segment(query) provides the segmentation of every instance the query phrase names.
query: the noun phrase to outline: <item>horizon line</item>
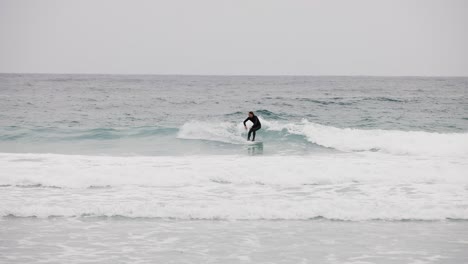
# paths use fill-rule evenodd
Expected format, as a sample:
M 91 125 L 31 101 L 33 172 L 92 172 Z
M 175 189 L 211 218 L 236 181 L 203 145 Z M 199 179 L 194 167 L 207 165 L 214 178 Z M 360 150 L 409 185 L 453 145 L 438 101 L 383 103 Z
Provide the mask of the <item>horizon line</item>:
M 135 76 L 195 76 L 218 77 L 391 77 L 412 77 L 416 78 L 420 77 L 429 78 L 464 78 L 468 77 L 468 75 L 368 75 L 362 74 L 350 75 L 328 74 L 196 74 L 174 73 L 57 73 L 35 72 L 0 72 L 0 74 L 5 75 L 22 75 L 20 74 L 29 75 L 94 75 Z

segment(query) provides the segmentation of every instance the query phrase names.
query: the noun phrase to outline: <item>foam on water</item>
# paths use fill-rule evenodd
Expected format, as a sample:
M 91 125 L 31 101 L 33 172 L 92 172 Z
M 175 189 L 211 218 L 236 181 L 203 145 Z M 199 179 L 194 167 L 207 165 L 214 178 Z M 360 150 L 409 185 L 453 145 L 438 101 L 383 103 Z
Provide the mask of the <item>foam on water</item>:
M 329 147 L 344 151 L 380 151 L 393 154 L 402 155 L 410 154 L 414 155 L 459 156 L 463 156 L 468 157 L 468 133 L 435 133 L 419 131 L 409 131 L 387 130 L 376 129 L 368 130 L 349 128 L 339 128 L 312 123 L 304 119 L 300 124 L 282 124 L 275 122 L 268 122 L 270 130 L 281 130 L 285 129 L 291 133 L 303 135 L 311 142 L 318 144 L 325 147 Z
M 248 157 L 244 156 L 134 157 L 84 156 L 46 154 L 5 154 L 0 154 L 0 177 L 1 193 L 0 215 L 31 216 L 45 217 L 52 216 L 80 216 L 84 215 L 101 216 L 154 217 L 192 219 L 306 219 L 318 217 L 346 220 L 359 220 L 380 219 L 397 220 L 406 219 L 437 220 L 450 218 L 468 219 L 468 193 L 465 187 L 468 183 L 468 179 L 464 173 L 468 168 L 468 162 L 464 159 L 434 157 L 430 158 L 412 158 L 373 153 L 356 153 L 329 155 Z M 43 188 L 51 185 L 57 188 Z
M 277 141 L 279 136 L 280 138 L 286 135 L 296 135 L 303 136 L 304 140 L 328 148 L 332 148 L 340 151 L 353 152 L 365 151 L 391 153 L 389 154 L 401 155 L 463 156 L 468 157 L 468 133 L 435 133 L 420 131 L 403 131 L 395 130 L 340 128 L 318 124 L 310 122 L 305 119 L 298 123 L 291 123 L 265 120 L 261 118 L 263 131 L 258 132 L 259 137 L 265 137 L 272 141 Z M 184 139 L 196 139 L 216 141 L 237 144 L 245 142 L 245 131 L 242 123 L 212 123 L 196 121 L 192 121 L 184 124 L 178 132 L 178 137 Z M 279 134 L 269 135 L 273 132 L 281 132 L 284 134 Z
M 404 156 L 392 156 L 372 153 L 298 156 L 271 156 L 259 157 L 237 156 L 202 156 L 166 157 L 162 156 L 148 157 L 139 156 L 129 157 L 62 155 L 52 154 L 19 154 L 1 153 L 0 158 L 0 185 L 36 185 L 80 188 L 94 186 L 140 185 L 145 186 L 169 186 L 206 183 L 214 180 L 224 182 L 243 184 L 260 184 L 294 186 L 308 184 L 332 184 L 356 182 L 416 183 L 437 183 L 468 184 L 468 179 L 464 173 L 468 168 L 468 161 L 463 158 L 412 158 Z
M 467 78 L 302 77 L 188 76 L 0 75 L 0 86 L 3 100 L 0 109 L 0 216 L 111 216 L 198 219 L 308 219 L 318 217 L 346 220 L 387 219 L 391 220 L 414 219 L 425 220 L 468 219 L 468 126 L 466 120 Z M 246 131 L 241 122 L 250 109 L 261 117 L 262 128 L 256 135 L 263 145 L 246 145 Z
M 183 139 L 197 139 L 204 140 L 217 141 L 234 144 L 240 144 L 245 143 L 246 139 L 242 135 L 244 129 L 243 125 L 239 124 L 232 123 L 226 122 L 212 123 L 196 121 L 193 121 L 183 124 L 178 133 L 177 137 Z

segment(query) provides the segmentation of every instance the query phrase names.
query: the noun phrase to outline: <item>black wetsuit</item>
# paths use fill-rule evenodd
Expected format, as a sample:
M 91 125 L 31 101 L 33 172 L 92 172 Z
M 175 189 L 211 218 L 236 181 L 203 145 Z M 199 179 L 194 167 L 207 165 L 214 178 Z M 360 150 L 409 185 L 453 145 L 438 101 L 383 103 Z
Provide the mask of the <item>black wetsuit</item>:
M 257 116 L 254 115 L 252 118 L 249 117 L 244 120 L 244 127 L 246 124 L 246 122 L 250 120 L 253 124 L 253 125 L 250 129 L 248 133 L 248 139 L 246 140 L 250 140 L 250 137 L 253 132 L 253 136 L 252 141 L 255 141 L 256 131 L 260 129 L 261 128 L 261 124 Z

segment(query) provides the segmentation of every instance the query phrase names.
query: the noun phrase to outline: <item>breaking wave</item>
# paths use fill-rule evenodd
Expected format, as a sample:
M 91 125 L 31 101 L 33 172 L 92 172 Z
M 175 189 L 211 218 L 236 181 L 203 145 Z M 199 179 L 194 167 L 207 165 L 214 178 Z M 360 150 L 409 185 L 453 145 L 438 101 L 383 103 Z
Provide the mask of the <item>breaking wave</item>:
M 257 133 L 266 141 L 276 141 L 281 140 L 290 135 L 297 135 L 302 137 L 303 144 L 312 143 L 325 147 L 347 152 L 359 152 L 363 151 L 378 152 L 400 155 L 428 155 L 443 156 L 447 155 L 452 156 L 468 156 L 468 133 L 438 133 L 418 131 L 383 130 L 379 129 L 369 130 L 350 128 L 340 128 L 313 123 L 306 120 L 298 123 L 288 123 L 261 119 L 263 130 Z M 245 135 L 246 131 L 241 123 L 230 123 L 226 122 L 212 123 L 197 121 L 193 121 L 184 124 L 180 129 L 177 136 L 182 139 L 194 139 L 225 142 L 225 143 L 240 144 L 245 143 Z
M 52 154 L 22 154 L 0 153 L 0 216 L 39 217 L 61 216 L 66 217 L 95 216 L 113 216 L 188 219 L 224 219 L 228 220 L 259 219 L 286 219 L 305 220 L 319 217 L 341 220 L 425 220 L 468 219 L 468 179 L 465 174 L 468 164 L 465 159 L 408 157 L 373 153 L 346 153 L 334 155 L 249 157 L 245 156 L 127 157 L 62 155 Z

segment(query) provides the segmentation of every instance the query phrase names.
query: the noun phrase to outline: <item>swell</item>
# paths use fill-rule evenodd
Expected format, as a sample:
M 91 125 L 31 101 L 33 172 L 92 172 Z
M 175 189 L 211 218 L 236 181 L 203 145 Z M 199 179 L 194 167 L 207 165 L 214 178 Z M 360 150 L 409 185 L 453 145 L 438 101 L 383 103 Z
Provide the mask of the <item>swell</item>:
M 420 155 L 468 157 L 468 133 L 439 133 L 420 131 L 387 130 L 375 129 L 341 128 L 313 123 L 304 119 L 300 122 L 289 122 L 278 119 L 268 119 L 261 116 L 262 128 L 258 133 L 258 138 L 268 144 L 275 144 L 279 146 L 284 143 L 306 146 L 312 144 L 345 152 L 379 152 L 397 155 Z M 60 143 L 87 141 L 108 141 L 112 144 L 119 144 L 121 139 L 128 139 L 132 142 L 152 142 L 148 139 L 171 139 L 196 140 L 220 142 L 231 144 L 246 144 L 246 131 L 241 123 L 231 122 L 219 122 L 189 121 L 178 127 L 150 127 L 116 128 L 71 129 L 57 128 L 35 128 L 5 127 L 0 131 L 0 142 L 16 142 L 35 143 L 62 142 Z
M 373 102 L 380 103 L 378 102 L 397 103 L 403 103 L 414 102 L 417 100 L 414 98 L 401 98 L 393 97 L 379 96 L 374 97 L 343 97 L 321 98 L 313 98 L 301 97 L 295 98 L 295 101 L 305 102 L 307 103 L 321 105 L 355 105 L 364 102 Z
M 291 116 L 290 115 L 282 112 L 281 113 L 277 112 L 275 112 L 265 109 L 260 109 L 254 111 L 256 115 L 260 116 L 265 119 L 272 120 L 287 120 L 287 118 Z M 225 117 L 230 119 L 232 118 L 241 119 L 245 118 L 246 114 L 245 112 L 237 111 L 235 112 L 229 113 L 224 115 Z
M 145 127 L 123 128 L 99 128 L 81 129 L 77 128 L 71 129 L 54 127 L 34 128 L 4 127 L 0 134 L 0 141 L 14 141 L 18 140 L 33 141 L 68 141 L 91 140 L 109 140 L 125 138 L 141 138 L 155 136 L 175 134 L 178 130 L 177 128 L 163 127 Z
M 322 216 L 317 216 L 313 217 L 292 219 L 288 218 L 257 218 L 233 219 L 218 217 L 199 218 L 191 216 L 183 217 L 160 217 L 138 216 L 115 215 L 109 214 L 110 215 L 101 214 L 103 215 L 95 214 L 86 213 L 79 215 L 19 215 L 9 214 L 1 216 L 4 219 L 13 219 L 36 218 L 43 218 L 54 219 L 67 218 L 90 219 L 123 220 L 152 220 L 157 221 L 161 220 L 180 221 L 233 221 L 231 220 L 240 221 L 332 221 L 343 222 L 364 221 L 381 222 L 379 221 L 388 222 L 435 222 L 439 221 L 456 222 L 464 222 L 468 221 L 468 218 L 456 218 L 450 217 L 429 219 L 409 218 L 394 219 L 380 218 L 372 218 L 355 220 L 335 218 L 329 218 Z

